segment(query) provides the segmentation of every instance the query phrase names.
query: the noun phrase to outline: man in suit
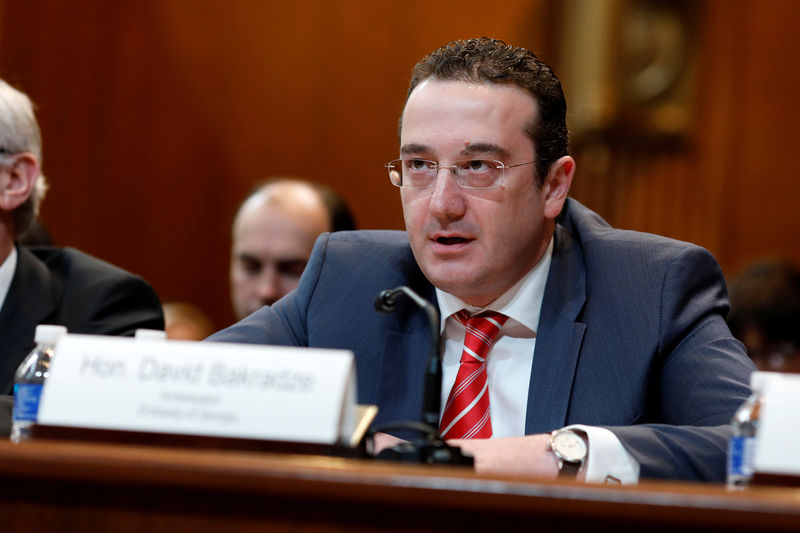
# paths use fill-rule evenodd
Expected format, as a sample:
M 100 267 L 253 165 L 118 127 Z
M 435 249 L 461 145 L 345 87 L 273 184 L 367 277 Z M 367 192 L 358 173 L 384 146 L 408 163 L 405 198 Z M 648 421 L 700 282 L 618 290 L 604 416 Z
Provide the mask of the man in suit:
M 41 152 L 41 138 L 31 102 L 26 95 L 0 80 L 0 394 L 11 395 L 15 370 L 34 345 L 34 331 L 37 324 L 55 324 L 67 326 L 69 333 L 132 335 L 138 328 L 163 329 L 163 318 L 159 300 L 152 288 L 141 278 L 74 249 L 48 246 L 20 246 L 15 241 L 37 215 L 40 202 L 46 190 L 46 183 L 40 170 Z M 8 433 L 10 397 L 6 395 L 4 416 L 0 416 L 0 432 Z
M 749 395 L 748 378 L 754 367 L 726 326 L 727 298 L 724 280 L 713 256 L 699 247 L 652 235 L 613 229 L 596 214 L 567 196 L 576 165 L 568 153 L 565 100 L 556 74 L 527 50 L 485 38 L 454 42 L 431 53 L 415 66 L 401 122 L 400 158 L 387 165 L 392 183 L 400 188 L 407 232 L 359 232 L 325 235 L 318 240 L 297 291 L 214 336 L 211 340 L 351 349 L 356 356 L 359 402 L 378 404 L 378 423 L 419 418 L 429 331 L 426 315 L 410 302 L 388 316 L 372 311 L 377 292 L 404 284 L 436 304 L 441 314 L 443 364 L 441 432 L 475 457 L 476 470 L 553 477 L 561 475 L 594 482 L 631 483 L 642 477 L 724 480 L 728 427 L 734 411 Z M 452 413 L 468 390 L 473 395 Z M 466 431 L 450 432 L 466 420 Z M 384 435 L 382 446 L 395 440 Z
M 751 264 L 729 283 L 731 308 L 727 321 L 733 335 L 742 341 L 750 357 L 760 370 L 776 372 L 800 372 L 800 330 L 797 325 L 800 320 L 800 266 L 794 261 L 784 258 L 762 259 Z
M 321 233 L 355 229 L 354 220 L 345 201 L 327 186 L 296 178 L 274 178 L 259 184 L 243 202 L 239 208 L 233 224 L 230 275 L 231 298 L 237 319 L 241 319 L 265 305 L 270 305 L 296 287 L 307 262 L 316 239 Z

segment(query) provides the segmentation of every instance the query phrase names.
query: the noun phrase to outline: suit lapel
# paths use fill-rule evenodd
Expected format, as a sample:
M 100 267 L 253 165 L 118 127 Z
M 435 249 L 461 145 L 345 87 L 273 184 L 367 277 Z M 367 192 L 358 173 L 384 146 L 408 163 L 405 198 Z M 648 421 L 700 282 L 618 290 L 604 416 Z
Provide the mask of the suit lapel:
M 570 396 L 579 353 L 586 325 L 576 321 L 585 303 L 585 270 L 580 246 L 562 226 L 556 226 L 554 249 L 542 304 L 541 316 L 534 354 L 526 417 L 525 434 L 532 434 L 548 432 L 565 424 Z
M 23 247 L 17 246 L 18 258 L 13 280 L 0 313 L 0 393 L 10 393 L 13 385 L 13 379 L 15 371 L 26 355 L 34 347 L 34 334 L 36 325 L 42 322 L 53 312 L 55 305 L 52 293 L 50 275 L 46 266 Z

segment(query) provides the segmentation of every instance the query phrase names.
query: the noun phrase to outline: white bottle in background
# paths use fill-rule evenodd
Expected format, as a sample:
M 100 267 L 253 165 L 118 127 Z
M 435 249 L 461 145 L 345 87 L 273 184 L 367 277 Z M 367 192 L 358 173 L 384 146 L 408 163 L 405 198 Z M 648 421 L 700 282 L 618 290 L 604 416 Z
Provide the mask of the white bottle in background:
M 43 386 L 49 374 L 49 369 L 54 353 L 55 344 L 67 331 L 66 327 L 55 325 L 37 325 L 35 333 L 36 348 L 25 358 L 16 371 L 14 386 L 14 401 L 12 417 L 11 441 L 17 443 L 30 438 L 31 427 L 36 423 L 38 416 L 39 402 Z
M 166 340 L 166 332 L 161 330 L 147 329 L 137 329 L 135 332 L 135 338 L 145 340 Z
M 752 394 L 736 412 L 731 423 L 732 434 L 729 441 L 727 471 L 727 486 L 732 489 L 741 489 L 747 487 L 754 473 L 754 463 L 756 439 L 761 412 L 767 400 L 766 391 L 771 380 L 780 378 L 780 373 L 755 371 L 751 375 L 750 383 Z

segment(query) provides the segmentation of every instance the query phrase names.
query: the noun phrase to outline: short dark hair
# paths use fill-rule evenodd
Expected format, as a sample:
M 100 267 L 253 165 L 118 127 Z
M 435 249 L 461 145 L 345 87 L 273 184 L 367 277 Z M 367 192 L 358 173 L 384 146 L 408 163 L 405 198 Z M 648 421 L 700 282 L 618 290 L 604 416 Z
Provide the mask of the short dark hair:
M 318 191 L 328 211 L 330 219 L 331 232 L 356 230 L 354 217 L 348 205 L 343 198 L 335 191 L 331 188 L 325 185 L 317 183 L 312 183 L 313 187 Z
M 500 40 L 483 37 L 475 39 L 453 41 L 427 55 L 414 66 L 406 99 L 419 84 L 429 78 L 447 81 L 463 81 L 477 83 L 491 83 L 515 85 L 530 93 L 538 104 L 539 109 L 536 121 L 526 127 L 526 132 L 533 143 L 537 153 L 537 184 L 541 186 L 550 167 L 557 159 L 568 154 L 569 146 L 568 132 L 566 124 L 566 102 L 559 79 L 550 67 L 525 48 L 508 45 Z
M 800 320 L 800 267 L 793 262 L 785 259 L 766 259 L 749 265 L 730 285 L 730 298 L 731 310 L 727 318 L 728 324 L 734 336 L 741 339 L 746 327 L 755 327 L 763 335 L 764 339 L 772 343 L 787 342 L 793 344 L 796 348 L 800 348 L 800 328 L 797 324 Z

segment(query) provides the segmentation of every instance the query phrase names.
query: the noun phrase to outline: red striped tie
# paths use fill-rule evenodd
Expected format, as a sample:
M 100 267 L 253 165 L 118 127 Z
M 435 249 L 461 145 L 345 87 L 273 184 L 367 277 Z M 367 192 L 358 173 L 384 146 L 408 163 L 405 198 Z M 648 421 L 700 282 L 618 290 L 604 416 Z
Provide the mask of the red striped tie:
M 442 438 L 450 439 L 490 438 L 492 434 L 490 408 L 485 359 L 494 341 L 508 317 L 497 312 L 485 312 L 481 316 L 471 317 L 463 310 L 454 315 L 466 328 L 464 347 L 457 376 L 445 407 L 440 425 Z

